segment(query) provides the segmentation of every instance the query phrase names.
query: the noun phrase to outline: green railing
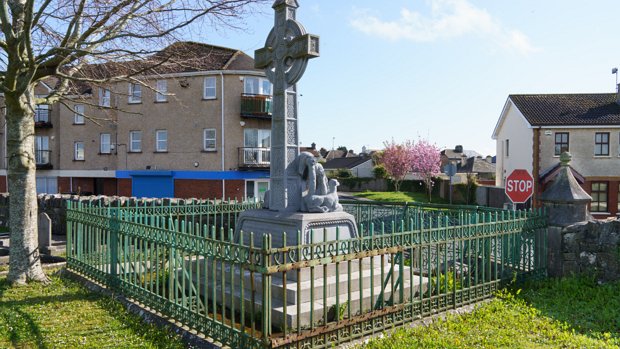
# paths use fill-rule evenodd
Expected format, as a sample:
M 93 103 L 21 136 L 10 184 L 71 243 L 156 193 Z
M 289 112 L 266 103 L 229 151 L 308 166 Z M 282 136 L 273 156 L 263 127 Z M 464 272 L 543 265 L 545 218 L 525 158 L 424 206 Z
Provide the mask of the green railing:
M 207 216 L 211 212 L 179 207 L 173 210 L 164 207 L 138 208 L 102 207 L 70 204 L 67 210 L 68 238 L 67 244 L 68 268 L 104 284 L 145 305 L 234 348 L 327 348 L 407 323 L 419 318 L 491 297 L 501 284 L 514 278 L 538 277 L 546 275 L 546 218 L 539 211 L 489 211 L 480 208 L 464 207 L 452 211 L 445 207 L 425 207 L 412 205 L 362 206 L 345 205 L 348 212 L 354 212 L 359 221 L 368 225 L 361 237 L 303 245 L 272 247 L 270 234 L 263 235 L 261 246 L 255 246 L 253 235 L 246 244 L 241 233 L 236 243 L 232 229 L 217 229 L 202 222 L 220 222 Z M 370 220 L 382 215 L 390 219 L 400 217 L 395 213 L 400 206 L 400 213 L 408 220 L 375 222 Z M 324 231 L 311 231 L 310 241 L 317 241 L 314 236 Z M 234 211 L 234 207 L 223 208 L 214 212 Z

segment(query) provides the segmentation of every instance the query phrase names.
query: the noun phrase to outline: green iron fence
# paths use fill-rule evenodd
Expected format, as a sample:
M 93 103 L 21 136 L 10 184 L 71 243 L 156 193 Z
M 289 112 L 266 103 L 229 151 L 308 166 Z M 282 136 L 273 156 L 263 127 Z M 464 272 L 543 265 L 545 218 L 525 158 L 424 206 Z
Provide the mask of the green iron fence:
M 400 325 L 431 314 L 472 303 L 492 296 L 502 283 L 513 278 L 539 277 L 546 275 L 546 219 L 541 211 L 496 211 L 467 207 L 450 210 L 446 207 L 425 207 L 414 205 L 344 205 L 361 223 L 361 237 L 303 245 L 272 247 L 270 234 L 263 235 L 261 246 L 254 246 L 253 235 L 246 244 L 241 233 L 236 243 L 232 229 L 215 229 L 215 215 L 230 210 L 231 216 L 229 226 L 233 226 L 236 218 L 235 207 L 202 209 L 153 207 L 147 208 L 102 207 L 71 203 L 67 211 L 68 232 L 67 251 L 68 267 L 114 289 L 135 300 L 209 336 L 225 345 L 235 348 L 327 348 Z M 326 234 L 322 231 L 311 231 L 311 235 Z M 239 211 L 248 207 L 238 204 Z

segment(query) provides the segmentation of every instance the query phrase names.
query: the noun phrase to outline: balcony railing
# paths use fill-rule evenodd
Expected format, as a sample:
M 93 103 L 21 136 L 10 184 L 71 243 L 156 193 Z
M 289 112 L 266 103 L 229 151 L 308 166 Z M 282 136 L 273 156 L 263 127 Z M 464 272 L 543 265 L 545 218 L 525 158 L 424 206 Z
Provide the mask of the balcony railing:
M 35 160 L 37 169 L 51 169 L 52 167 L 50 160 L 51 151 L 49 150 L 35 150 Z
M 247 118 L 271 118 L 272 112 L 272 97 L 267 95 L 242 94 L 241 99 L 241 116 Z
M 48 128 L 52 127 L 52 124 L 50 120 L 50 114 L 51 110 L 49 108 L 45 108 L 37 107 L 35 110 L 34 121 L 35 119 L 35 127 Z
M 270 164 L 270 148 L 254 147 L 243 147 L 239 149 L 239 168 L 269 168 Z

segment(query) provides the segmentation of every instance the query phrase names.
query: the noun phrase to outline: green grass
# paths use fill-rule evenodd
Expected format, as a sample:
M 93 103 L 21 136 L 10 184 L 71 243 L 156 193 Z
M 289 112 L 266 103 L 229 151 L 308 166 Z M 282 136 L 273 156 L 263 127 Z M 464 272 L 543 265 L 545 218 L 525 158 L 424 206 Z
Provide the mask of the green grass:
M 395 202 L 419 202 L 428 203 L 428 196 L 426 193 L 418 192 L 381 192 L 367 191 L 365 192 L 353 193 L 354 196 L 358 197 L 365 198 L 376 201 Z M 431 202 L 434 203 L 446 203 L 446 201 L 434 195 Z
M 360 348 L 369 349 L 410 348 L 620 348 L 620 283 L 599 286 L 590 278 L 567 278 L 562 280 L 551 280 L 529 285 L 522 291 L 501 291 L 495 299 L 479 307 L 473 313 L 462 315 L 449 315 L 445 320 L 437 320 L 429 325 L 397 330 L 381 339 L 374 339 Z
M 0 348 L 186 348 L 185 344 L 172 332 L 144 322 L 137 316 L 126 312 L 123 305 L 109 297 L 88 291 L 76 282 L 52 274 L 52 283 L 47 286 L 35 283 L 20 287 L 10 287 L 5 277 L 0 277 Z

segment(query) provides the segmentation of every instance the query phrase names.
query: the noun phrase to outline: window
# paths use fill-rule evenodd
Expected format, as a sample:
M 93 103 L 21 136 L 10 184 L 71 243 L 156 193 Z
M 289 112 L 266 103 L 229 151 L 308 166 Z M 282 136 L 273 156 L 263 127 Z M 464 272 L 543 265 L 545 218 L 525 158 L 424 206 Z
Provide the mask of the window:
M 260 201 L 264 201 L 265 192 L 269 189 L 269 181 L 261 180 L 247 180 L 246 183 L 246 199 Z
M 248 76 L 244 78 L 244 94 L 257 95 L 272 95 L 272 86 L 268 79 L 264 78 Z
M 102 133 L 100 136 L 100 153 L 103 154 L 110 154 L 111 152 L 111 135 L 108 133 Z
M 140 131 L 130 131 L 130 137 L 129 144 L 130 142 L 129 148 L 129 152 L 140 152 L 142 151 L 141 146 L 142 132 Z
M 157 130 L 156 133 L 156 152 L 165 152 L 168 150 L 167 145 L 168 141 L 168 137 L 167 130 Z
M 141 101 L 141 85 L 133 83 L 129 83 L 129 95 L 128 102 L 131 103 L 140 103 Z
M 559 155 L 560 155 L 564 152 L 568 152 L 569 150 L 569 134 L 566 132 L 556 132 L 555 135 L 555 148 L 554 155 L 558 156 Z
M 591 212 L 607 212 L 607 189 L 608 187 L 607 182 L 593 182 L 592 185 L 591 195 L 592 199 L 591 206 Z
M 36 177 L 36 188 L 37 194 L 43 194 L 47 193 L 49 194 L 58 193 L 57 178 L 58 177 Z
M 505 142 L 505 157 L 509 157 L 509 139 L 506 139 Z
M 256 129 L 246 128 L 244 131 L 244 147 L 243 162 L 248 165 L 253 164 L 251 165 L 269 164 L 270 160 L 270 137 L 271 129 Z
M 35 160 L 37 165 L 45 165 L 50 163 L 50 158 L 49 137 L 47 136 L 35 136 Z
M 597 156 L 608 156 L 609 154 L 609 133 L 596 133 L 595 136 L 595 148 L 594 155 Z
M 77 105 L 74 105 L 74 124 L 84 124 L 85 122 L 84 116 L 85 108 L 84 110 L 84 105 L 79 104 L 75 104 Z
M 216 78 L 214 77 L 206 77 L 204 80 L 204 93 L 203 98 L 206 99 L 215 99 L 216 97 Z
M 81 161 L 82 161 L 85 159 L 84 154 L 84 142 L 79 141 L 74 143 L 74 160 Z
M 204 129 L 203 134 L 203 149 L 206 151 L 215 151 L 216 149 L 216 129 L 212 128 L 208 128 L 210 129 Z
M 617 209 L 617 214 L 620 214 L 620 186 L 618 186 L 618 194 Z
M 50 122 L 49 118 L 50 110 L 50 106 L 46 104 L 38 104 L 36 105 L 35 114 L 35 123 L 46 123 Z
M 167 101 L 167 80 L 157 80 L 156 85 L 156 102 L 163 102 Z
M 103 88 L 99 88 L 99 106 L 104 107 L 110 107 L 111 103 L 110 104 L 111 97 L 110 90 L 108 89 Z

